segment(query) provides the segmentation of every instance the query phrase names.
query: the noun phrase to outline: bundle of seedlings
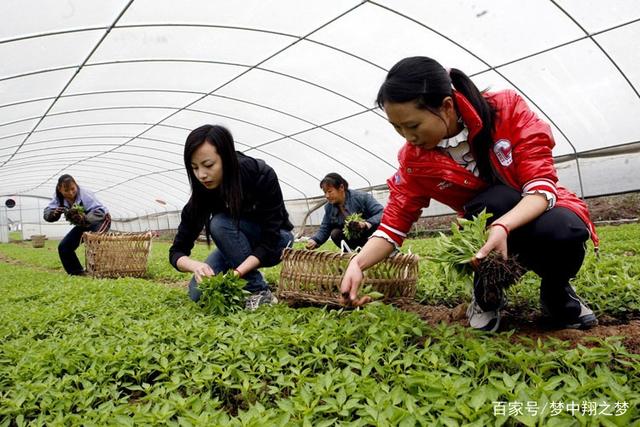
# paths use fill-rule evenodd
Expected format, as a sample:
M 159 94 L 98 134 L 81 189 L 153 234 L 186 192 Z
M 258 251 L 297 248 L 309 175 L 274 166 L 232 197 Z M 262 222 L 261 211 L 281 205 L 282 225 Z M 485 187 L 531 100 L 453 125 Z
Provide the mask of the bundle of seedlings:
M 477 275 L 477 284 L 481 289 L 483 298 L 488 304 L 499 305 L 502 292 L 519 280 L 527 270 L 518 261 L 516 256 L 510 256 L 505 260 L 498 252 L 493 251 L 483 259 L 478 259 L 474 256 L 486 242 L 489 232 L 486 221 L 493 215 L 483 210 L 479 215 L 471 220 L 459 218 L 457 223 L 452 223 L 450 236 L 441 233 L 436 245 L 436 252 L 428 258 L 445 264 L 445 271 L 452 271 L 461 276 L 469 276 Z
M 361 229 L 359 224 L 365 220 L 360 213 L 354 213 L 349 215 L 345 219 L 343 229 L 343 233 L 345 237 L 349 240 L 357 238 L 362 234 L 363 229 Z
M 86 224 L 85 210 L 83 206 L 77 203 L 72 205 L 72 207 L 64 211 L 65 219 L 71 223 L 71 224 L 81 226 L 85 226 Z
M 244 308 L 246 298 L 249 292 L 244 289 L 247 281 L 237 276 L 232 270 L 226 273 L 219 273 L 213 276 L 205 277 L 198 285 L 198 289 L 203 293 L 197 303 L 207 312 L 214 315 L 225 315 L 239 311 Z

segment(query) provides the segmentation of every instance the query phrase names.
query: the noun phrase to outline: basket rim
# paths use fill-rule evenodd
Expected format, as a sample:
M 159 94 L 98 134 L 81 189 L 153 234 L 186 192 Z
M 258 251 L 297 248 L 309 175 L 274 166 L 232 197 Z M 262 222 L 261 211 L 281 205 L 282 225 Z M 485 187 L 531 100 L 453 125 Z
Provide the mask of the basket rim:
M 285 255 L 291 254 L 303 256 L 304 255 L 309 255 L 320 254 L 320 256 L 340 257 L 350 259 L 354 257 L 360 253 L 360 251 L 344 252 L 331 251 L 326 249 L 320 250 L 315 249 L 313 250 L 303 248 L 299 249 L 288 247 L 283 250 L 282 258 L 284 261 Z M 382 260 L 395 259 L 406 259 L 418 261 L 420 258 L 417 254 L 411 253 L 403 253 L 398 251 L 398 252 L 391 254 Z
M 152 240 L 154 234 L 150 231 L 142 232 L 109 232 L 103 233 L 88 231 L 83 233 L 82 240 Z

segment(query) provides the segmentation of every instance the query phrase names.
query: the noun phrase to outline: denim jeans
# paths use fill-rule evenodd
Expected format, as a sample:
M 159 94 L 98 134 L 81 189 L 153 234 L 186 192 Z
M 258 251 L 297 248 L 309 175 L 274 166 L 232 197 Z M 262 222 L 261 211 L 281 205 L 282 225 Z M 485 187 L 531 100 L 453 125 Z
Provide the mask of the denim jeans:
M 259 225 L 250 221 L 242 220 L 238 223 L 226 214 L 218 214 L 213 217 L 209 224 L 209 229 L 216 247 L 214 251 L 209 255 L 205 261 L 213 270 L 216 274 L 237 268 L 246 258 L 252 254 L 252 249 L 260 240 L 262 231 Z M 267 290 L 268 286 L 262 274 L 257 268 L 247 273 L 242 277 L 248 282 L 244 289 L 252 293 L 263 290 Z M 294 241 L 292 231 L 280 230 L 280 238 L 276 249 L 281 252 Z M 201 295 L 194 277 L 189 284 L 189 296 L 193 301 L 197 301 Z
M 77 275 L 83 273 L 84 269 L 79 260 L 75 252 L 78 247 L 79 247 L 83 233 L 89 231 L 97 231 L 102 226 L 102 222 L 98 222 L 90 225 L 88 227 L 74 226 L 60 242 L 58 246 L 58 251 L 63 267 L 68 274 L 73 275 Z

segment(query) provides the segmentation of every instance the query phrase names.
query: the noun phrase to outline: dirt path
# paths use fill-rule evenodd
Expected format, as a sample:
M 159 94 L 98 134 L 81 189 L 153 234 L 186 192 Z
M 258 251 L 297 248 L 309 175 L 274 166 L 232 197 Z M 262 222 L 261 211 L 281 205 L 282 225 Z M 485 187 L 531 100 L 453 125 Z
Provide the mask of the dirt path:
M 53 269 L 35 265 L 16 259 L 9 257 L 4 254 L 0 252 L 0 263 L 6 264 L 26 267 L 40 271 L 55 272 L 60 272 L 60 270 Z
M 563 329 L 559 330 L 545 328 L 540 318 L 533 313 L 528 317 L 520 313 L 516 314 L 508 311 L 504 315 L 500 330 L 506 330 L 515 329 L 514 339 L 521 337 L 526 337 L 534 340 L 539 339 L 554 338 L 569 341 L 575 344 L 585 344 L 591 337 L 602 338 L 617 336 L 623 337 L 623 342 L 628 351 L 640 354 L 640 319 L 633 319 L 624 321 L 608 316 L 600 316 L 599 325 L 588 330 Z M 437 325 L 443 322 L 468 326 L 466 315 L 467 304 L 461 304 L 454 308 L 443 306 L 433 306 L 423 305 L 413 301 L 402 300 L 395 305 L 404 310 L 417 314 L 422 320 L 431 325 Z
M 0 263 L 25 267 L 39 271 L 54 272 L 62 273 L 63 271 L 60 269 L 49 268 L 32 264 L 27 262 L 9 257 L 4 254 L 0 252 Z M 189 281 L 177 281 L 165 278 L 159 278 L 143 277 L 143 279 L 150 281 L 154 283 L 160 284 L 170 288 L 188 288 Z

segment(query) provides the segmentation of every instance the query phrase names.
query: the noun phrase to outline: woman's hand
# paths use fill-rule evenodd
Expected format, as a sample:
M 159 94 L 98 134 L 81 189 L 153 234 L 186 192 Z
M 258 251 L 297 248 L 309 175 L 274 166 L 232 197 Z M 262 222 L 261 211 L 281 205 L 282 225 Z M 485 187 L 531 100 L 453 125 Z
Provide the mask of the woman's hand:
M 215 273 L 211 267 L 207 264 L 203 262 L 196 261 L 192 261 L 192 271 L 197 283 L 200 283 L 203 279 L 203 278 L 215 275 Z
M 316 241 L 312 239 L 310 239 L 306 242 L 305 247 L 306 249 L 311 250 L 315 249 L 318 245 Z
M 358 290 L 364 276 L 362 270 L 358 265 L 354 257 L 350 262 L 343 277 L 340 288 L 341 295 L 340 300 L 343 305 L 351 305 L 356 302 L 358 302 L 357 297 Z
M 507 239 L 508 233 L 536 219 L 546 211 L 549 202 L 543 194 L 536 193 L 525 195 L 510 211 L 498 218 L 491 224 L 487 241 L 474 257 L 474 261 L 485 258 L 493 249 L 501 255 L 503 259 L 507 259 L 508 255 Z
M 357 223 L 360 230 L 368 230 L 371 226 L 371 224 L 366 221 L 361 221 L 357 222 Z
M 508 256 L 507 238 L 508 234 L 507 229 L 504 225 L 494 223 L 495 225 L 490 226 L 487 240 L 480 250 L 476 254 L 474 258 L 480 260 L 488 256 L 491 251 L 495 250 L 501 255 L 504 260 L 506 260 Z
M 370 296 L 364 296 L 359 299 L 357 298 L 358 290 L 364 278 L 363 271 L 386 258 L 394 250 L 394 245 L 383 238 L 370 238 L 358 254 L 352 258 L 343 277 L 340 287 L 341 297 L 341 304 L 359 306 L 366 304 L 372 300 Z

